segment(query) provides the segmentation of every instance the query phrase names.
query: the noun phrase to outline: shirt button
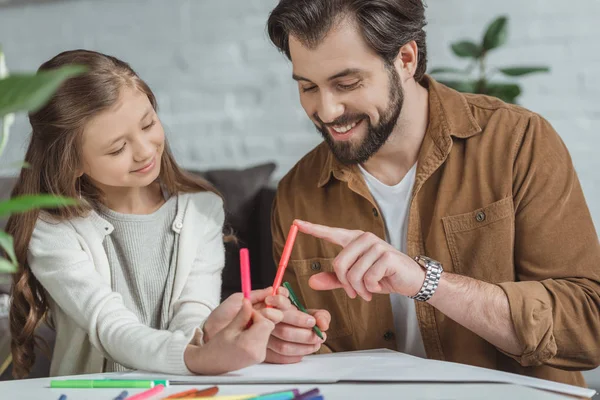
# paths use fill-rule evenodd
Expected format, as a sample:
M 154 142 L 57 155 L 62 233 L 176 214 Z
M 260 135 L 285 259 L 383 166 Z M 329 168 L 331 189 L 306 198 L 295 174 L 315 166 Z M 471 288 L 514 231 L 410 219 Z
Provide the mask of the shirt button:
M 389 341 L 393 340 L 395 336 L 394 332 L 390 331 L 388 331 L 383 335 L 384 340 Z
M 316 261 L 311 263 L 311 268 L 313 271 L 317 271 L 321 269 L 321 263 Z
M 486 219 L 486 215 L 483 211 L 479 211 L 476 215 L 476 219 L 478 222 L 482 222 Z
M 374 207 L 372 210 L 374 217 L 378 217 L 379 215 L 379 214 L 378 210 Z
M 176 222 L 175 224 L 175 228 L 177 229 L 181 229 L 183 226 L 184 225 L 180 222 Z

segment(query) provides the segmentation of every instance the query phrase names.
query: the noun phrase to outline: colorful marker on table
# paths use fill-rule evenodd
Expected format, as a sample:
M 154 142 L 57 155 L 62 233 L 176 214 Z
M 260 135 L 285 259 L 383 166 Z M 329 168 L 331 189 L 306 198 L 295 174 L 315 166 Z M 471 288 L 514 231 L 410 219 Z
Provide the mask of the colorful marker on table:
M 72 380 L 52 380 L 50 386 L 52 388 L 120 388 L 124 389 L 141 388 L 153 388 L 157 385 L 161 384 L 164 386 L 168 387 L 168 380 L 131 380 L 113 379 L 83 380 L 74 379 Z
M 318 396 L 320 396 L 320 392 L 318 388 L 315 388 L 308 391 L 298 395 L 295 396 L 293 400 L 310 400 L 314 399 Z
M 298 231 L 298 227 L 293 223 L 289 231 L 279 264 L 276 276 L 274 282 L 272 295 L 275 296 L 281 284 L 283 279 L 284 273 L 287 267 Z
M 215 396 L 185 397 L 178 398 L 178 400 L 204 399 L 217 400 L 247 400 L 255 398 L 257 396 L 254 394 L 247 394 L 243 395 L 237 394 L 239 395 L 229 395 Z
M 211 397 L 217 394 L 219 390 L 217 386 L 213 386 L 206 389 L 201 390 L 193 389 L 177 393 L 169 396 L 164 399 L 183 399 L 188 398 L 207 397 Z
M 260 395 L 256 397 L 252 398 L 252 400 L 292 400 L 299 392 L 295 389 L 293 390 L 281 391 L 272 393 L 268 393 Z
M 228 395 L 211 397 L 209 396 L 200 396 L 192 395 L 184 397 L 175 397 L 179 400 L 190 399 L 197 399 L 206 398 L 210 397 L 211 400 L 291 400 L 295 398 L 300 392 L 296 389 L 291 390 L 281 391 L 271 393 L 261 394 L 246 394 Z M 166 399 L 173 399 L 173 397 L 169 397 Z M 180 393 L 183 394 L 184 392 Z
M 292 304 L 296 307 L 301 311 L 307 314 L 309 314 L 305 307 L 300 303 L 291 286 L 288 282 L 284 282 L 283 285 L 289 292 L 289 298 Z M 320 330 L 316 324 L 315 324 L 312 329 L 319 338 L 324 339 L 324 337 L 321 330 Z
M 288 394 L 290 393 L 294 395 L 292 396 L 298 396 L 300 393 L 298 389 L 288 389 L 286 390 L 279 390 L 275 392 L 270 392 L 261 394 L 260 397 L 267 396 L 283 394 Z
M 128 395 L 128 391 L 124 390 L 126 391 L 123 391 L 116 397 L 112 400 L 125 400 Z
M 164 390 L 165 386 L 161 384 L 158 385 L 148 390 L 134 395 L 126 398 L 126 400 L 145 400 L 150 398 L 160 393 Z
M 173 394 L 165 398 L 165 400 L 170 399 L 180 399 L 184 398 L 195 397 L 197 391 L 196 389 L 192 389 L 190 390 L 184 391 Z

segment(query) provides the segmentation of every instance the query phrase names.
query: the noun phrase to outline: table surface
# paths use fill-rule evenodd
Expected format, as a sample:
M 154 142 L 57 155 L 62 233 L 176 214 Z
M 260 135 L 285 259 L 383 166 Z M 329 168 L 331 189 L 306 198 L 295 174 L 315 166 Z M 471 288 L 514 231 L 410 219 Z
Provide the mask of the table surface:
M 257 394 L 289 389 L 293 387 L 305 391 L 318 387 L 326 400 L 349 399 L 400 399 L 407 400 L 411 399 L 426 400 L 476 399 L 497 400 L 513 399 L 546 400 L 574 399 L 571 397 L 521 386 L 506 384 L 426 383 L 385 383 L 381 384 L 347 383 L 336 384 L 302 385 L 219 385 L 219 395 L 238 394 Z M 7 399 L 31 400 L 58 399 L 61 394 L 67 395 L 67 400 L 85 399 L 90 400 L 111 400 L 123 391 L 120 389 L 49 389 L 50 379 L 46 378 L 0 382 L 0 399 Z M 171 386 L 153 399 L 159 399 L 175 393 L 194 388 L 202 389 L 207 386 Z M 100 374 L 76 376 L 77 379 L 84 379 L 101 378 Z M 143 391 L 143 389 L 128 389 L 129 395 Z

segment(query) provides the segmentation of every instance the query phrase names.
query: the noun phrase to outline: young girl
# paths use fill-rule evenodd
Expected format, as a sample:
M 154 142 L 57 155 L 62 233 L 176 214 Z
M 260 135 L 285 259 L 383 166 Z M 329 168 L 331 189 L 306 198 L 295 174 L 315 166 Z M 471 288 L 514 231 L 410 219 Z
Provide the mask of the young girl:
M 115 58 L 94 52 L 79 50 L 61 53 L 41 66 L 39 70 L 47 70 L 70 64 L 86 65 L 87 73 L 66 81 L 45 107 L 29 115 L 33 131 L 25 159 L 30 166 L 22 170 L 13 195 L 47 193 L 80 199 L 78 206 L 11 216 L 6 229 L 13 237 L 20 270 L 15 276 L 10 316 L 14 375 L 26 377 L 34 362 L 35 328 L 48 317 L 57 331 L 50 372 L 52 376 L 123 370 L 129 368 L 176 374 L 218 374 L 264 361 L 268 339 L 275 324 L 282 319 L 282 312 L 275 308 L 254 309 L 251 303 L 287 304 L 284 296 L 268 297 L 269 290 L 253 291 L 250 302 L 237 293 L 219 305 L 221 274 L 224 264 L 223 226 L 224 214 L 221 197 L 207 182 L 187 176 L 177 165 L 167 145 L 153 93 L 127 64 Z

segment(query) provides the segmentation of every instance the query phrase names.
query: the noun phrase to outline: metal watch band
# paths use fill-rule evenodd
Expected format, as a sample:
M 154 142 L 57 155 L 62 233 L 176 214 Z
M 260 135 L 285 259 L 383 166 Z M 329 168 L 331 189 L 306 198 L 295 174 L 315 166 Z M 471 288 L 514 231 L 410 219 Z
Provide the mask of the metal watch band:
M 418 301 L 428 301 L 434 294 L 438 286 L 443 270 L 442 265 L 438 262 L 426 256 L 415 256 L 415 261 L 425 269 L 426 273 L 425 279 L 419 292 L 415 295 L 409 297 Z

